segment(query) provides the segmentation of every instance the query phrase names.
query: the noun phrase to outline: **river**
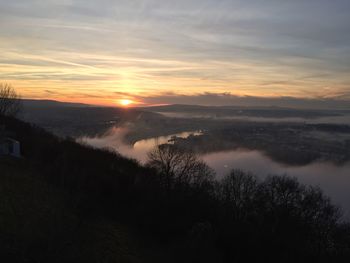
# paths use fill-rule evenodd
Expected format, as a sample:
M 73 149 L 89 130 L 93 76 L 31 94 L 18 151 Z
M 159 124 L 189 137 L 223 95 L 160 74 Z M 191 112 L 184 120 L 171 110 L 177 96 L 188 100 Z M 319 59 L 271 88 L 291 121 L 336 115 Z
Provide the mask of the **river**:
M 212 168 L 216 171 L 217 177 L 219 179 L 226 174 L 233 168 L 251 172 L 255 174 L 262 179 L 271 174 L 286 175 L 296 177 L 302 183 L 310 185 L 319 186 L 327 195 L 331 197 L 334 203 L 343 207 L 345 218 L 350 218 L 350 163 L 340 166 L 331 163 L 323 162 L 316 162 L 302 166 L 289 166 L 274 161 L 259 151 L 254 151 L 241 149 L 232 151 L 218 152 L 202 155 L 201 158 Z M 185 138 L 191 135 L 199 135 L 201 131 L 192 132 L 188 132 L 137 141 L 134 145 L 126 145 L 121 141 L 125 131 L 120 129 L 116 129 L 103 137 L 90 138 L 86 137 L 80 140 L 84 142 L 99 148 L 108 147 L 116 150 L 126 156 L 137 159 L 142 163 L 145 163 L 147 159 L 147 153 L 151 150 L 158 144 L 166 143 L 174 136 Z

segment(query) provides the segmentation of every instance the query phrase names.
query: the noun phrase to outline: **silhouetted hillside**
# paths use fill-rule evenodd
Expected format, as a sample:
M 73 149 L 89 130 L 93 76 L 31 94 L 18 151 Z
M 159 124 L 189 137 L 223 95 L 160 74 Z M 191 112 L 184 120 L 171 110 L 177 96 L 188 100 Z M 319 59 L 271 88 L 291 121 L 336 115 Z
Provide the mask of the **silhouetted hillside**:
M 21 143 L 23 158 L 19 159 L 4 156 L 0 156 L 0 262 L 158 262 L 157 258 L 162 258 L 162 252 L 154 252 L 155 256 L 148 256 L 146 252 L 146 242 L 130 231 L 126 225 L 118 222 L 125 221 L 118 206 L 126 206 L 123 200 L 128 198 L 128 183 L 146 170 L 135 162 L 113 153 L 97 150 L 77 144 L 72 141 L 61 139 L 39 128 L 12 118 L 0 117 L 0 126 L 6 127 L 6 135 L 14 138 Z M 114 220 L 120 216 L 120 220 Z
M 21 143 L 23 159 L 0 157 L 0 194 L 0 256 L 3 262 L 266 262 L 348 262 L 350 243 L 350 227 L 342 221 L 340 210 L 318 188 L 301 185 L 294 178 L 272 176 L 262 182 L 254 176 L 241 171 L 234 170 L 221 181 L 214 180 L 209 170 L 192 155 L 169 146 L 153 156 L 146 168 L 114 152 L 94 149 L 67 139 L 58 138 L 42 129 L 12 118 L 0 117 L 0 125 L 5 127 L 7 134 Z M 173 162 L 172 155 L 177 160 L 186 160 L 181 167 L 179 161 Z
M 59 107 L 88 107 L 93 105 L 91 105 L 80 103 L 75 103 L 63 102 L 52 100 L 41 100 L 21 99 L 21 101 L 24 107 L 27 108 L 40 108 Z

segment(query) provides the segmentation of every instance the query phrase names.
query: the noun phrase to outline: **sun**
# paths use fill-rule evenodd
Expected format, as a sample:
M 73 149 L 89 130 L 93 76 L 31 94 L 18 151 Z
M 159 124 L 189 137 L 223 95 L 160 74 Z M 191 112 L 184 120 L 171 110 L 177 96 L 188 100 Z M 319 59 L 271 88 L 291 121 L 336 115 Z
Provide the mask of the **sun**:
M 134 102 L 132 100 L 126 99 L 121 99 L 120 101 L 119 99 L 119 104 L 125 107 L 126 107 L 132 104 Z

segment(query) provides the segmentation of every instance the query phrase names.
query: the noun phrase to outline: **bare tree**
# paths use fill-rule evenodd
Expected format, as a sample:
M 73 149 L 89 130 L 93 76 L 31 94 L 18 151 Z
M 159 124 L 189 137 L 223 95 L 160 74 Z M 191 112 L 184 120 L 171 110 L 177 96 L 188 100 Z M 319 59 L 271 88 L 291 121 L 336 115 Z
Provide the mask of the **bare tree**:
M 256 196 L 257 191 L 258 187 L 258 183 L 256 177 L 250 173 L 246 173 L 240 170 L 233 169 L 230 173 L 223 178 L 219 184 L 218 195 L 219 193 L 219 198 L 226 207 L 234 217 L 236 219 L 244 219 L 248 212 L 251 212 L 253 203 Z
M 210 168 L 193 153 L 193 152 L 179 148 L 173 145 L 168 144 L 159 145 L 148 154 L 148 166 L 154 168 L 159 172 L 161 183 L 168 191 L 176 185 L 191 185 L 196 187 L 200 187 L 212 181 L 214 177 L 214 171 Z
M 4 83 L 6 84 L 0 84 L 0 115 L 11 116 L 15 116 L 20 112 L 21 108 L 21 102 L 20 97 L 19 95 L 11 85 Z

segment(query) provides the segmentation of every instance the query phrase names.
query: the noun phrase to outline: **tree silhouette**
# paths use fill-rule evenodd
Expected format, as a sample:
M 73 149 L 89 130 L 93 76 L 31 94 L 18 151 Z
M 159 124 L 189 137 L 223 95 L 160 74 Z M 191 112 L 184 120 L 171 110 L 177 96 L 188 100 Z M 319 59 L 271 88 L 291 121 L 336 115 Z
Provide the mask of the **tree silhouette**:
M 153 168 L 159 172 L 161 185 L 168 191 L 172 189 L 176 186 L 186 185 L 190 185 L 194 187 L 200 187 L 204 186 L 212 181 L 214 177 L 214 173 L 212 169 L 197 157 L 197 155 L 192 152 L 175 146 L 170 144 L 162 144 L 164 145 L 159 145 L 148 154 L 148 159 L 147 166 Z
M 0 113 L 1 115 L 10 116 L 16 116 L 19 112 L 21 108 L 21 104 L 20 97 L 19 95 L 11 85 L 4 83 L 6 84 L 0 84 Z
M 223 178 L 219 185 L 218 193 L 220 200 L 230 214 L 236 220 L 243 220 L 247 215 L 247 213 L 252 212 L 252 206 L 256 197 L 257 190 L 258 186 L 257 179 L 253 175 L 244 172 L 240 170 L 233 169 L 228 175 Z

